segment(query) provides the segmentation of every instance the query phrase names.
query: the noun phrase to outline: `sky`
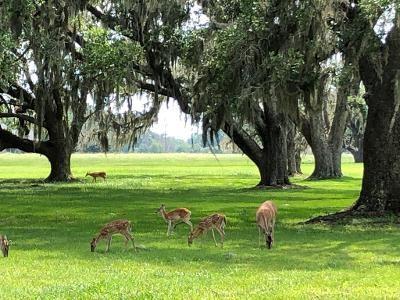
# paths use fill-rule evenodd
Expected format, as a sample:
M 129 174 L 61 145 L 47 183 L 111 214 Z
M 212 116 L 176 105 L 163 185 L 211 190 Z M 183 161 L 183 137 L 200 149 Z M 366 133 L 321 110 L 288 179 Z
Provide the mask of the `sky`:
M 185 140 L 190 138 L 193 133 L 201 132 L 201 129 L 196 126 L 192 126 L 190 118 L 185 119 L 185 114 L 181 113 L 180 109 L 178 105 L 175 101 L 171 99 L 168 105 L 164 102 L 161 107 L 160 111 L 158 115 L 158 121 L 149 129 L 152 131 L 159 134 L 163 134 L 165 133 L 169 136 L 180 138 Z

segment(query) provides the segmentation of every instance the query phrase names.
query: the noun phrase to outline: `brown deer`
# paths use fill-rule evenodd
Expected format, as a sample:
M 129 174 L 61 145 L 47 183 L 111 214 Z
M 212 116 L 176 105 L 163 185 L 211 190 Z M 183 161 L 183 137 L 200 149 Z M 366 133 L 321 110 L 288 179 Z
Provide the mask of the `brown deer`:
M 120 234 L 125 237 L 125 246 L 126 248 L 129 240 L 132 242 L 135 252 L 136 248 L 131 230 L 132 228 L 130 221 L 126 220 L 116 220 L 107 224 L 101 229 L 99 234 L 91 240 L 91 252 L 95 251 L 97 244 L 100 240 L 105 239 L 107 240 L 107 246 L 105 252 L 108 252 L 111 244 L 112 236 L 115 234 Z
M 168 236 L 170 235 L 172 230 L 175 229 L 176 226 L 181 223 L 185 223 L 190 226 L 191 230 L 193 229 L 193 226 L 190 220 L 191 216 L 191 211 L 185 208 L 178 208 L 168 212 L 166 212 L 165 206 L 166 205 L 162 204 L 159 209 L 156 210 L 156 213 L 159 213 L 167 223 L 168 224 L 167 235 Z
M 9 247 L 9 242 L 6 236 L 0 235 L 0 248 L 2 252 L 4 257 L 8 257 Z
M 261 244 L 261 231 L 265 235 L 266 247 L 269 249 L 271 249 L 274 239 L 274 229 L 276 218 L 277 212 L 277 208 L 275 204 L 271 201 L 266 201 L 261 204 L 256 213 L 256 221 L 259 231 L 259 248 Z
M 225 215 L 217 213 L 209 216 L 205 218 L 196 226 L 194 230 L 191 231 L 188 237 L 188 245 L 191 246 L 193 242 L 194 239 L 205 233 L 209 230 L 211 229 L 214 242 L 215 242 L 215 246 L 217 246 L 217 244 L 214 233 L 214 228 L 220 234 L 221 238 L 221 245 L 223 248 L 224 238 L 225 234 L 224 229 L 226 225 L 226 219 Z
M 103 178 L 105 182 L 106 178 L 106 172 L 102 171 L 100 172 L 87 172 L 85 176 L 85 177 L 90 176 L 93 178 L 92 182 L 96 182 L 97 177 Z

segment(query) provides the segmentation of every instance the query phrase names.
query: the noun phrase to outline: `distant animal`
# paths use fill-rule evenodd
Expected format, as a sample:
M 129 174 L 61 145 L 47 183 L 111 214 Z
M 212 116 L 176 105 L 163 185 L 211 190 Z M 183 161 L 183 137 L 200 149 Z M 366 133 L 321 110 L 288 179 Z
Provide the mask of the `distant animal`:
M 4 257 L 8 257 L 9 247 L 9 241 L 5 235 L 0 235 L 0 248 L 2 252 L 3 256 Z
M 190 226 L 191 230 L 193 230 L 193 226 L 190 220 L 191 216 L 191 211 L 186 208 L 178 208 L 168 212 L 166 212 L 165 206 L 163 203 L 156 211 L 156 213 L 159 213 L 167 223 L 168 224 L 167 235 L 168 236 L 170 235 L 172 230 L 175 229 L 178 224 L 185 223 Z
M 131 230 L 132 230 L 132 226 L 129 220 L 116 220 L 107 224 L 102 228 L 97 236 L 92 239 L 91 243 L 91 252 L 94 252 L 99 241 L 103 239 L 107 240 L 107 246 L 105 252 L 108 252 L 111 244 L 112 236 L 116 234 L 120 234 L 125 237 L 125 246 L 126 248 L 130 239 L 136 252 L 136 248 Z
M 256 221 L 259 231 L 259 247 L 261 244 L 261 233 L 263 233 L 265 237 L 266 247 L 270 250 L 274 241 L 274 229 L 277 213 L 277 208 L 275 204 L 271 201 L 266 201 L 261 204 L 256 213 Z
M 89 175 L 90 176 L 94 179 L 93 180 L 92 182 L 96 182 L 96 178 L 99 177 L 103 178 L 105 182 L 106 178 L 106 172 L 102 171 L 100 172 L 87 172 L 85 176 L 86 178 Z
M 211 229 L 214 242 L 215 242 L 215 246 L 217 246 L 217 244 L 214 233 L 214 229 L 220 234 L 221 238 L 221 245 L 223 248 L 224 238 L 225 234 L 224 229 L 226 225 L 226 216 L 222 214 L 216 213 L 205 218 L 196 226 L 194 230 L 191 231 L 188 237 L 188 245 L 191 246 L 193 242 L 194 239 L 202 235 Z

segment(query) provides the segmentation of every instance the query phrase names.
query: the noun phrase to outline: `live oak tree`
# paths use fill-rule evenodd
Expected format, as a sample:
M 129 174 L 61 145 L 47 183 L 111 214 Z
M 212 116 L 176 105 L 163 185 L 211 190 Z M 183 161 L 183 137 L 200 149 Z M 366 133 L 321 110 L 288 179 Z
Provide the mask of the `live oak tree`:
M 3 108 L 0 118 L 13 118 L 18 120 L 19 126 L 22 130 L 20 136 L 13 133 L 2 125 L 0 129 L 0 150 L 11 148 L 17 148 L 23 151 L 42 154 L 49 159 L 51 166 L 51 173 L 46 180 L 53 181 L 62 181 L 71 179 L 70 157 L 78 138 L 86 114 L 86 98 L 91 86 L 79 73 L 78 53 L 73 40 L 76 33 L 76 24 L 72 21 L 82 7 L 82 3 L 78 1 L 67 2 L 51 1 L 40 4 L 31 1 L 20 0 L 11 2 L 3 2 L 0 11 L 1 21 L 0 25 L 3 32 L 12 39 L 13 46 L 2 49 L 3 53 L 14 56 L 11 64 L 13 76 L 2 81 L 0 104 Z M 30 128 L 34 128 L 34 139 L 29 136 Z
M 341 4 L 337 1 L 305 1 L 301 2 L 285 1 L 269 1 L 267 6 L 260 2 L 249 1 L 218 2 L 206 1 L 206 9 L 219 30 L 212 37 L 211 43 L 203 47 L 209 52 L 214 51 L 199 62 L 199 81 L 194 86 L 199 86 L 194 93 L 194 99 L 204 111 L 204 104 L 209 108 L 204 120 L 213 119 L 209 127 L 217 125 L 222 128 L 226 121 L 232 118 L 238 127 L 252 128 L 253 132 L 247 132 L 247 136 L 253 139 L 254 144 L 245 147 L 258 155 L 243 151 L 258 165 L 262 177 L 275 168 L 274 173 L 286 174 L 286 147 L 278 144 L 285 143 L 288 119 L 292 119 L 298 125 L 312 149 L 315 159 L 315 170 L 310 177 L 317 178 L 341 177 L 341 162 L 342 142 L 347 114 L 345 101 L 353 84 L 352 77 L 342 81 L 338 95 L 335 115 L 327 131 L 327 126 L 325 93 L 328 71 L 323 66 L 339 50 L 333 24 L 344 17 L 343 11 L 334 9 Z M 350 70 L 351 60 L 347 59 L 345 63 L 346 70 Z M 280 182 L 285 182 L 286 178 L 279 178 Z M 277 132 L 282 132 L 283 139 Z M 264 184 L 270 185 L 267 179 Z M 257 156 L 264 158 L 256 160 Z M 245 145 L 242 140 L 237 141 Z M 272 152 L 267 156 L 268 150 Z
M 360 58 L 359 65 L 360 74 L 366 90 L 365 98 L 368 106 L 368 115 L 364 138 L 364 171 L 361 194 L 358 200 L 352 209 L 357 211 L 382 213 L 387 212 L 400 213 L 400 88 L 400 4 L 396 1 L 382 1 L 381 9 L 386 12 L 390 11 L 393 15 L 393 25 L 385 38 L 380 39 L 374 31 L 371 22 L 365 28 L 368 41 Z M 363 9 L 367 10 L 368 1 L 357 13 L 362 13 Z
M 134 141 L 137 133 L 143 131 L 154 121 L 159 105 L 156 101 L 149 104 L 149 109 L 137 112 L 132 109 L 132 96 L 136 91 L 129 82 L 134 67 L 141 58 L 141 50 L 137 45 L 127 42 L 115 35 L 111 40 L 104 38 L 108 34 L 101 30 L 97 30 L 95 24 L 91 24 L 84 14 L 88 1 L 50 1 L 38 2 L 27 0 L 3 2 L 0 8 L 0 33 L 6 38 L 0 43 L 7 46 L 1 48 L 1 68 L 9 71 L 1 78 L 0 120 L 17 120 L 18 135 L 15 133 L 9 121 L 1 121 L 0 126 L 0 149 L 16 148 L 26 152 L 38 153 L 47 157 L 51 166 L 51 171 L 47 181 L 68 181 L 72 179 L 70 162 L 72 153 L 75 149 L 83 126 L 88 119 L 97 122 L 99 128 L 95 134 L 106 151 L 108 143 L 107 131 L 114 130 L 119 137 Z
M 369 216 L 380 215 L 387 213 L 400 213 L 400 116 L 399 112 L 400 102 L 400 91 L 399 87 L 400 79 L 400 23 L 400 9 L 398 1 L 355 1 L 348 9 L 349 22 L 356 20 L 357 26 L 344 27 L 349 30 L 348 34 L 353 34 L 355 29 L 355 41 L 365 40 L 366 42 L 360 44 L 361 53 L 358 63 L 361 78 L 366 90 L 364 97 L 368 106 L 368 114 L 364 137 L 364 171 L 360 196 L 351 208 L 345 211 L 330 215 L 314 218 L 308 222 L 332 221 L 349 216 L 365 215 Z M 382 36 L 376 33 L 374 28 L 381 15 L 390 20 L 385 24 Z

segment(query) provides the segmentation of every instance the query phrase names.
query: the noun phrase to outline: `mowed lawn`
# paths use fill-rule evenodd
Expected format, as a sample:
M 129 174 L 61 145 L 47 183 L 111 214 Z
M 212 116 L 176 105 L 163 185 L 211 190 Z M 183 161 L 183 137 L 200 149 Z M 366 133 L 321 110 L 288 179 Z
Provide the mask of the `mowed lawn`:
M 307 189 L 259 190 L 250 188 L 258 182 L 257 170 L 249 160 L 240 155 L 218 155 L 176 154 L 119 154 L 74 155 L 72 165 L 74 176 L 83 181 L 70 184 L 41 184 L 34 180 L 46 177 L 49 171 L 46 159 L 37 155 L 21 155 L 2 153 L 0 157 L 0 233 L 6 233 L 13 242 L 8 259 L 0 258 L 0 299 L 280 299 L 400 299 L 400 228 L 396 225 L 367 225 L 356 221 L 350 226 L 297 225 L 309 217 L 339 210 L 352 204 L 359 194 L 363 165 L 351 163 L 350 157 L 345 157 L 343 169 L 346 176 L 341 180 L 312 181 L 303 180 L 312 170 L 312 163 L 307 159 L 303 166 L 304 176 L 292 180 Z M 162 202 L 170 209 L 183 206 L 192 210 L 192 220 L 196 225 L 202 217 L 214 212 L 227 214 L 226 241 L 224 249 L 214 247 L 211 233 L 195 241 L 191 249 L 187 245 L 188 226 L 180 225 L 173 236 L 166 237 L 167 226 L 155 212 Z M 136 253 L 131 249 L 125 250 L 122 237 L 114 237 L 109 254 L 104 254 L 105 242 L 100 243 L 96 253 L 90 253 L 90 240 L 106 222 L 125 217 L 133 222 L 135 239 L 141 250 Z M 258 205 L 269 198 L 277 203 L 279 211 L 275 245 L 271 251 L 258 248 L 258 232 L 255 225 L 255 211 Z M 106 182 L 91 183 L 91 179 L 84 178 L 85 172 L 105 170 L 109 176 Z

